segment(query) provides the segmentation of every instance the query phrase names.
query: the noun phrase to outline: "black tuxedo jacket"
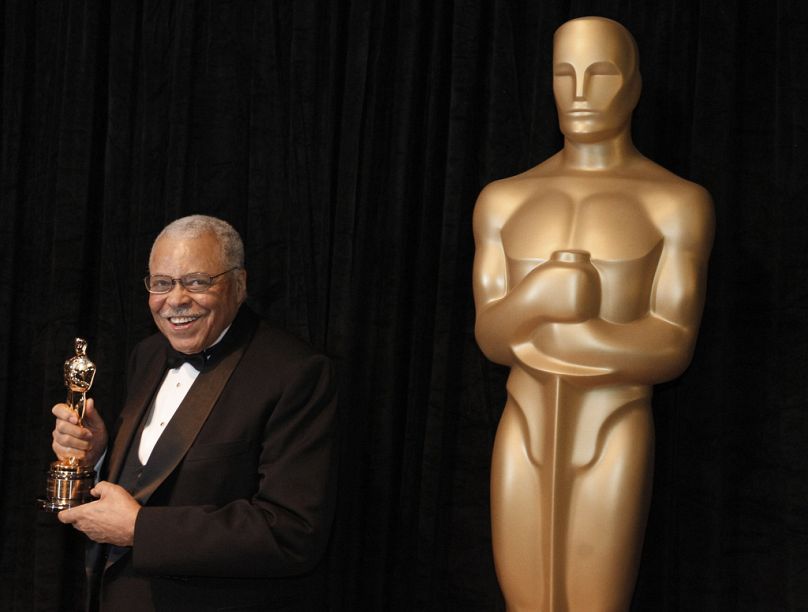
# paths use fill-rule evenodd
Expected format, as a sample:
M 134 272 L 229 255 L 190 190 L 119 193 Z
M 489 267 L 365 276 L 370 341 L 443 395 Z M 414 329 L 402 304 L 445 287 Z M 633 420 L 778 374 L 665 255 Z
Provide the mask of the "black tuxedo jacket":
M 101 573 L 101 610 L 306 610 L 320 608 L 314 597 L 319 589 L 317 566 L 327 543 L 334 507 L 336 468 L 336 388 L 330 361 L 293 337 L 265 323 L 243 308 L 220 344 L 217 357 L 200 374 L 157 443 L 132 492 L 142 505 L 136 523 L 133 547 L 98 562 L 95 571 Z M 137 450 L 136 431 L 165 375 L 169 345 L 158 333 L 138 344 L 131 357 L 128 375 L 128 395 L 108 458 L 106 479 L 116 483 L 130 449 Z

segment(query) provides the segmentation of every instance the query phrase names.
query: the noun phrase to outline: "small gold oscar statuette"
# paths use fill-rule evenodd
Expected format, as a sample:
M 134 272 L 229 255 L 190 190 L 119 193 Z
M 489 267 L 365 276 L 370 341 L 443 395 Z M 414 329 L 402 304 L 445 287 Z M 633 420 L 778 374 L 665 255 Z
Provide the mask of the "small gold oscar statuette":
M 53 462 L 47 472 L 45 498 L 38 500 L 41 508 L 51 512 L 56 512 L 85 503 L 92 499 L 89 492 L 95 484 L 96 473 L 92 466 L 85 465 L 74 456 Z M 87 341 L 77 337 L 74 342 L 75 354 L 64 363 L 64 381 L 68 390 L 66 403 L 76 414 L 82 426 L 85 409 L 86 395 L 92 385 L 96 370 L 95 364 L 86 357 Z

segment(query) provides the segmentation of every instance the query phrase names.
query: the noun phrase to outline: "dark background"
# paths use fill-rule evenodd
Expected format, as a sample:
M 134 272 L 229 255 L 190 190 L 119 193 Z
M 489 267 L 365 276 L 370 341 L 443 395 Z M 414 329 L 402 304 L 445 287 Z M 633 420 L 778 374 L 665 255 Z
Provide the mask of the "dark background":
M 471 213 L 476 196 L 486 182 L 526 170 L 561 148 L 551 91 L 551 33 L 568 18 L 592 13 L 617 19 L 632 31 L 640 46 L 644 91 L 633 122 L 636 145 L 650 158 L 709 189 L 716 203 L 717 227 L 705 314 L 694 362 L 681 379 L 658 388 L 654 401 L 657 433 L 655 488 L 634 610 L 808 610 L 808 589 L 807 238 L 808 2 L 768 0 L 695 2 L 387 1 L 6 0 L 0 11 L 0 152 L 0 609 L 70 610 L 81 574 L 81 538 L 33 509 L 50 456 L 51 406 L 65 395 L 60 371 L 76 335 L 85 336 L 99 371 L 93 393 L 104 415 L 113 416 L 121 403 L 126 355 L 153 328 L 141 282 L 151 241 L 166 222 L 185 214 L 204 212 L 229 219 L 245 237 L 251 302 L 259 311 L 331 354 L 341 371 L 341 411 L 346 425 L 338 521 L 328 566 L 332 610 L 502 610 L 491 558 L 488 505 L 489 457 L 504 396 L 504 371 L 483 358 L 473 340 Z

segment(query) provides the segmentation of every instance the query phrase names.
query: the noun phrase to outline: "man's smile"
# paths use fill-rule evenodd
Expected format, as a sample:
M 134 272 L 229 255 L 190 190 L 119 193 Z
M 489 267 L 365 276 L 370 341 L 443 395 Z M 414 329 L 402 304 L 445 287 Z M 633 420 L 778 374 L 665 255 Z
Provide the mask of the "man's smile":
M 175 329 L 186 329 L 203 316 L 202 314 L 198 314 L 194 315 L 185 315 L 163 316 Z

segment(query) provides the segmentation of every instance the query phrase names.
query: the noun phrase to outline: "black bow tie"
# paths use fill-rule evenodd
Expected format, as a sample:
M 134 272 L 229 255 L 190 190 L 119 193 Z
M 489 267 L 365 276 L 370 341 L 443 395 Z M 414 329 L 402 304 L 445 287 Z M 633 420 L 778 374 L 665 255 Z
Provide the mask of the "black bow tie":
M 186 354 L 170 349 L 167 360 L 168 368 L 172 369 L 180 367 L 184 363 L 188 363 L 193 366 L 196 370 L 201 371 L 204 369 L 207 361 L 207 356 L 205 351 L 192 354 Z

